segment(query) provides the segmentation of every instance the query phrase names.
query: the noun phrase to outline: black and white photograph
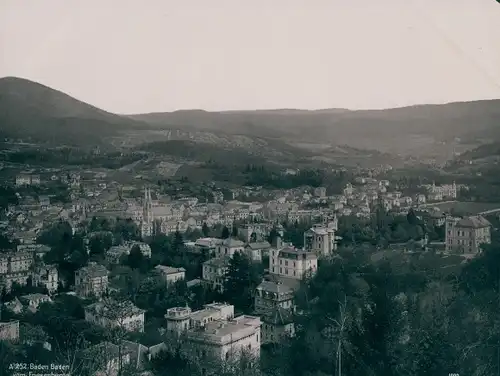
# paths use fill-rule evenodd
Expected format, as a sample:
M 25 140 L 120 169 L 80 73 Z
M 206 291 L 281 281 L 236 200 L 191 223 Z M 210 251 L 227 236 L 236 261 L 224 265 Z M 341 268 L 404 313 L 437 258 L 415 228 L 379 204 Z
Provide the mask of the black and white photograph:
M 493 0 L 44 0 L 0 0 L 0 376 L 500 376 L 500 2 Z

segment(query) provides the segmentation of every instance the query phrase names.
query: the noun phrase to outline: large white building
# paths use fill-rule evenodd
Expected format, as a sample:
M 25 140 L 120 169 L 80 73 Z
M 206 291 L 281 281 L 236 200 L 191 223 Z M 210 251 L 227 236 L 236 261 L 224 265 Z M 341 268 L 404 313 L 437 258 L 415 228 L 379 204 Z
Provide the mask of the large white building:
M 269 260 L 269 273 L 275 275 L 288 278 L 300 280 L 307 275 L 313 275 L 316 273 L 318 264 L 318 258 L 316 254 L 309 251 L 297 249 L 291 246 L 277 249 L 271 249 Z
M 230 320 L 221 320 L 209 321 L 204 325 L 188 331 L 187 336 L 188 341 L 193 344 L 202 358 L 209 355 L 222 360 L 228 361 L 239 358 L 244 353 L 256 358 L 260 358 L 261 334 L 261 321 L 259 317 L 243 315 Z
M 324 224 L 317 224 L 315 225 L 304 233 L 304 246 L 305 250 L 316 253 L 319 256 L 326 256 L 331 255 L 336 248 L 336 240 L 335 233 L 338 227 L 337 223 L 337 219 L 336 217 L 331 221 Z
M 144 332 L 145 311 L 135 306 L 132 302 L 128 301 L 119 302 L 111 299 L 105 299 L 107 300 L 100 301 L 85 307 L 85 320 L 92 323 L 106 327 L 120 327 L 128 331 L 135 331 Z
M 446 219 L 446 250 L 449 251 L 458 253 L 473 254 L 480 252 L 480 248 L 481 244 L 491 244 L 491 232 L 490 234 L 491 223 L 481 216 L 470 216 L 472 217 L 456 218 L 457 219 L 449 218 Z
M 224 320 L 231 320 L 234 316 L 234 307 L 235 306 L 223 303 L 213 303 L 204 305 L 203 309 L 194 312 L 188 307 L 176 307 L 168 309 L 165 317 L 167 324 L 167 330 L 179 334 L 185 331 L 204 326 L 208 322 Z

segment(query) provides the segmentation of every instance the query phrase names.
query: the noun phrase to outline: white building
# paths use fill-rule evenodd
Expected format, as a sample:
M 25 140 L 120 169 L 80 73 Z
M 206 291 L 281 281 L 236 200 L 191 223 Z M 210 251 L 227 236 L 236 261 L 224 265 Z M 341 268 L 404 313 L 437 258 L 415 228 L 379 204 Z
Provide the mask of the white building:
M 458 219 L 447 218 L 446 223 L 446 250 L 457 253 L 476 254 L 482 249 L 480 248 L 481 244 L 491 244 L 491 223 L 481 216 L 472 216 Z
M 235 306 L 223 303 L 213 303 L 204 305 L 203 309 L 194 312 L 188 307 L 176 307 L 168 309 L 165 318 L 167 322 L 167 330 L 180 334 L 181 332 L 202 327 L 206 324 L 213 321 L 230 320 L 234 317 L 234 307 Z
M 266 241 L 264 242 L 257 242 L 249 243 L 245 246 L 244 251 L 245 255 L 252 261 L 257 262 L 261 262 L 263 256 L 266 252 L 268 255 L 271 245 Z
M 229 258 L 225 257 L 221 258 L 216 258 L 208 260 L 203 263 L 202 274 L 202 278 L 204 282 L 220 292 L 222 292 L 225 280 L 225 276 L 227 272 L 229 264 Z
M 187 338 L 189 342 L 195 346 L 202 358 L 208 355 L 227 361 L 237 358 L 245 353 L 256 358 L 260 358 L 261 334 L 261 321 L 259 317 L 243 315 L 230 320 L 209 321 L 204 326 L 192 329 L 187 332 Z
M 75 289 L 78 295 L 87 297 L 93 295 L 98 296 L 102 295 L 108 288 L 108 272 L 106 268 L 102 265 L 94 263 L 89 263 L 89 265 L 80 269 L 75 272 Z
M 111 299 L 106 299 L 104 300 L 85 307 L 85 320 L 92 323 L 106 327 L 121 327 L 128 331 L 137 331 L 142 332 L 144 331 L 145 311 L 137 307 L 130 301 L 119 302 Z
M 244 249 L 245 243 L 239 240 L 238 240 L 231 237 L 226 239 L 223 242 L 217 246 L 216 251 L 216 257 L 231 257 L 237 252 L 243 253 Z
M 304 246 L 307 251 L 316 253 L 319 256 L 326 256 L 331 255 L 336 248 L 336 243 L 335 232 L 337 229 L 337 219 L 335 216 L 335 219 L 326 225 L 319 224 L 315 225 L 304 233 Z
M 176 268 L 168 266 L 160 265 L 158 265 L 154 268 L 157 270 L 167 283 L 167 284 L 171 284 L 176 282 L 180 280 L 184 280 L 185 278 L 185 269 L 181 267 L 180 268 Z
M 280 249 L 271 249 L 269 260 L 269 272 L 275 275 L 295 279 L 301 279 L 306 275 L 310 274 L 311 275 L 315 274 L 317 270 L 318 258 L 316 254 L 305 250 L 300 250 L 290 246 Z

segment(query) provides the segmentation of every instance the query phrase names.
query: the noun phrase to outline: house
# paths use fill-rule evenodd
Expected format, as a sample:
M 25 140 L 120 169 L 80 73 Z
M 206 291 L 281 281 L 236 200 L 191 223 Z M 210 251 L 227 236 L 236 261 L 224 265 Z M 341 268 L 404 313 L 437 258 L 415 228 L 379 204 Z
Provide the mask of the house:
M 491 223 L 483 217 L 478 215 L 479 216 L 473 216 L 455 219 L 451 218 L 447 218 L 445 231 L 446 237 L 446 250 L 452 252 L 470 254 L 478 254 L 481 250 L 480 246 L 483 244 L 491 244 Z
M 198 355 L 203 359 L 210 355 L 219 359 L 227 361 L 238 358 L 244 353 L 257 358 L 260 358 L 261 336 L 261 321 L 259 317 L 243 315 L 230 320 L 216 320 L 207 322 L 204 326 L 194 328 L 187 331 L 186 336 L 187 341 L 195 348 Z
M 80 269 L 75 272 L 75 289 L 77 293 L 81 296 L 87 297 L 92 296 L 99 296 L 103 294 L 108 288 L 108 272 L 106 268 L 102 265 L 94 263 L 89 263 L 89 265 Z
M 231 320 L 234 316 L 234 306 L 224 303 L 217 303 L 215 302 L 210 304 L 205 304 L 203 309 L 194 312 L 188 307 L 176 307 L 168 309 L 165 317 L 167 324 L 167 330 L 171 332 L 179 334 L 190 329 L 202 327 L 209 322 L 223 320 Z
M 47 196 L 40 196 L 39 199 L 40 206 L 41 210 L 47 210 L 50 206 L 50 198 Z
M 186 270 L 184 268 L 180 267 L 181 268 L 176 268 L 168 266 L 161 265 L 157 265 L 155 268 L 164 279 L 168 285 L 169 284 L 174 283 L 180 280 L 184 280 L 185 278 L 185 274 Z
M 57 291 L 58 287 L 58 271 L 56 267 L 49 265 L 44 265 L 46 266 L 39 267 L 36 271 L 33 276 L 33 284 L 36 286 L 42 286 L 46 288 L 50 292 L 48 293 L 53 293 Z
M 19 340 L 19 322 L 20 321 L 16 320 L 15 321 L 5 322 L 0 322 L 0 340 L 5 341 L 15 341 Z
M 206 252 L 206 254 L 211 255 L 213 252 L 215 255 L 215 251 L 218 245 L 222 243 L 222 239 L 215 238 L 211 238 L 207 237 L 208 238 L 201 238 L 197 239 L 195 243 L 194 248 L 201 253 Z
M 336 222 L 333 222 L 327 226 L 320 224 L 315 225 L 304 233 L 304 244 L 306 251 L 313 252 L 319 256 L 326 256 L 331 255 L 336 248 L 335 234 L 336 228 Z
M 288 309 L 278 307 L 266 313 L 261 317 L 262 323 L 261 331 L 262 333 L 262 344 L 278 343 L 295 335 L 295 329 L 292 311 Z
M 207 284 L 217 291 L 222 292 L 225 280 L 225 276 L 227 272 L 229 264 L 229 257 L 223 257 L 221 258 L 216 258 L 208 260 L 203 263 L 202 274 L 202 279 L 206 285 Z
M 257 262 L 261 262 L 264 253 L 268 253 L 271 246 L 270 243 L 266 242 L 252 242 L 254 243 L 249 243 L 245 246 L 244 251 L 245 255 L 251 260 Z
M 31 311 L 32 312 L 36 312 L 40 304 L 47 302 L 52 302 L 52 300 L 49 296 L 44 294 L 34 293 L 35 294 L 31 294 L 25 295 L 20 297 L 20 301 L 26 305 L 27 305 L 27 309 Z
M 217 246 L 215 254 L 216 254 L 216 257 L 231 257 L 233 256 L 235 252 L 239 252 L 243 253 L 245 244 L 241 241 L 231 237 L 226 239 L 223 242 Z
M 16 176 L 16 180 L 15 182 L 16 186 L 26 186 L 31 184 L 31 176 L 28 174 L 20 174 Z
M 289 246 L 281 249 L 272 249 L 269 260 L 269 272 L 272 274 L 294 279 L 301 279 L 308 274 L 316 274 L 318 263 L 318 258 L 316 254 L 312 252 L 304 250 L 300 250 Z
M 294 299 L 294 290 L 280 281 L 270 281 L 264 280 L 257 286 L 254 300 L 255 312 L 257 315 L 271 311 L 276 308 L 280 307 L 286 309 L 293 309 L 294 305 L 293 301 Z
M 98 325 L 111 328 L 120 327 L 128 331 L 135 331 L 144 332 L 145 311 L 137 307 L 131 301 L 116 301 L 112 299 L 106 299 L 92 304 L 85 307 L 85 320 Z

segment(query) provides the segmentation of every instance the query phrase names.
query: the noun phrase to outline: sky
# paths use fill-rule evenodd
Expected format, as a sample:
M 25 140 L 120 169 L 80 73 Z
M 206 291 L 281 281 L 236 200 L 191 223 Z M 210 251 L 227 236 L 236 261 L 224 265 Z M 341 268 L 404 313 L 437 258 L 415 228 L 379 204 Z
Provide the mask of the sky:
M 500 98 L 500 3 L 494 0 L 229 0 L 71 0 L 1 0 L 0 5 L 0 77 L 15 76 L 29 79 L 62 91 L 81 100 L 111 112 L 132 113 L 171 111 L 180 109 L 241 110 L 281 108 L 319 109 L 324 108 L 375 109 L 421 104 Z

